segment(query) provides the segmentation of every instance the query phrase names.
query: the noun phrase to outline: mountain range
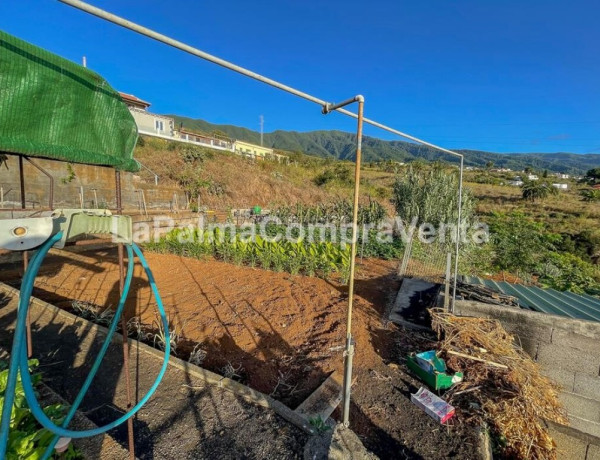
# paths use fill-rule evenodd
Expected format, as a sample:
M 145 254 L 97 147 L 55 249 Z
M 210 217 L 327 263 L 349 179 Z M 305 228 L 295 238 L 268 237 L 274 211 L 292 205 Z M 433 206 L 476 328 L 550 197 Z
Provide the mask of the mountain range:
M 460 149 L 454 151 L 464 154 L 464 166 L 483 167 L 491 161 L 497 168 L 509 168 L 513 170 L 523 170 L 526 166 L 538 170 L 546 170 L 574 174 L 583 174 L 588 170 L 600 166 L 600 154 L 578 154 L 562 152 L 552 153 L 514 153 L 504 154 L 475 150 Z M 336 130 L 301 132 L 278 130 L 263 135 L 263 145 L 280 150 L 303 153 L 326 158 L 333 158 L 341 160 L 355 160 L 356 134 Z M 458 159 L 426 146 L 404 141 L 386 141 L 374 137 L 364 136 L 362 145 L 364 162 L 391 161 L 408 162 L 420 159 L 431 161 L 442 160 L 456 163 Z M 181 125 L 189 130 L 207 133 L 220 132 L 232 138 L 253 143 L 260 144 L 260 133 L 239 126 L 215 124 L 199 119 L 194 119 L 173 115 L 167 115 L 175 119 L 177 126 Z

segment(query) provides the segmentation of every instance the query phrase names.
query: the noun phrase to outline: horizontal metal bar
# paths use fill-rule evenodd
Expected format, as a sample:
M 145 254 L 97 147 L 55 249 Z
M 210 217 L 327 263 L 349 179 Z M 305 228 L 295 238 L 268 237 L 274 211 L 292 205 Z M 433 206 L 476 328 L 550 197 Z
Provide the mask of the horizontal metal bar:
M 279 89 L 324 107 L 330 104 L 326 101 L 271 79 L 215 56 L 137 24 L 79 0 L 58 0 L 61 2 L 128 29 L 211 62 Z M 367 118 L 362 119 L 366 123 L 402 137 L 451 155 L 462 158 L 462 154 L 446 149 Z M 334 110 L 356 119 L 358 115 L 343 108 L 338 108 Z
M 358 95 L 354 97 L 338 103 L 328 104 L 324 105 L 322 111 L 323 114 L 327 114 L 343 107 L 359 101 L 364 102 L 364 98 L 362 95 Z

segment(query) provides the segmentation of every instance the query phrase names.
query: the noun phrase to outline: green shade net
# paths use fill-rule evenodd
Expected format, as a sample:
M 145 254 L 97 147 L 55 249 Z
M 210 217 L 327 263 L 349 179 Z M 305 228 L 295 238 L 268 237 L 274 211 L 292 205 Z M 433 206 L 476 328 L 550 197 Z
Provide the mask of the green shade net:
M 133 158 L 133 152 L 137 139 L 137 129 L 134 119 L 116 91 L 99 75 L 68 60 L 0 31 L 0 152 L 4 152 L 77 163 L 109 166 L 128 171 L 139 171 L 139 165 Z

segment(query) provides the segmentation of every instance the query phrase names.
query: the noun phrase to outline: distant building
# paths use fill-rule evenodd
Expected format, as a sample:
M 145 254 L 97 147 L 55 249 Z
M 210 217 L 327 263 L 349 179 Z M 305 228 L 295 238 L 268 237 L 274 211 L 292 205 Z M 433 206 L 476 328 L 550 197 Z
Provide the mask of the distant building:
M 209 148 L 231 152 L 257 160 L 263 160 L 267 159 L 288 164 L 290 159 L 285 155 L 275 153 L 273 149 L 217 135 L 195 132 L 181 127 L 176 130 L 174 118 L 155 114 L 147 111 L 151 104 L 133 95 L 120 92 L 121 97 L 128 107 L 136 123 L 140 134 L 162 138 L 175 141 L 195 144 L 205 146 Z
M 524 184 L 522 180 L 514 178 L 516 179 L 509 181 L 508 180 L 508 184 L 512 186 L 519 186 L 519 187 L 523 185 Z
M 527 180 L 533 181 L 537 181 L 539 179 L 537 175 L 533 174 L 528 174 L 527 178 L 529 179 Z
M 236 140 L 234 144 L 234 149 L 237 154 L 255 159 L 262 160 L 275 154 L 274 153 L 273 149 L 261 146 L 238 140 Z
M 560 179 L 569 179 L 570 177 L 570 175 L 568 174 L 560 173 L 556 173 L 555 176 L 556 177 Z
M 206 147 L 233 152 L 234 150 L 234 140 L 229 138 L 219 136 L 219 137 L 201 133 L 197 133 L 183 128 L 174 131 L 175 139 L 206 146 Z
M 568 184 L 564 183 L 554 183 L 553 182 L 552 187 L 559 189 L 563 189 L 564 190 L 568 189 Z
M 136 96 L 120 92 L 120 96 L 127 105 L 136 123 L 139 133 L 154 136 L 169 138 L 174 138 L 174 119 L 152 113 L 147 110 L 151 104 L 136 97 Z

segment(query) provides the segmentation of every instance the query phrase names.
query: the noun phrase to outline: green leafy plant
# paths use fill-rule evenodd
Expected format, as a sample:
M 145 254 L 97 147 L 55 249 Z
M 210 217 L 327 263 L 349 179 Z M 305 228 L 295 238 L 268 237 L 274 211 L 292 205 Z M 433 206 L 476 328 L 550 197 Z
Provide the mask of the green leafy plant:
M 19 378 L 15 393 L 15 399 L 12 411 L 6 456 L 6 460 L 34 460 L 40 458 L 52 441 L 54 434 L 48 430 L 41 427 L 33 415 L 27 404 L 23 388 Z M 54 404 L 43 408 L 44 413 L 56 424 L 61 425 L 68 409 L 64 405 Z M 5 361 L 0 360 L 0 383 L 0 411 L 3 407 L 8 375 L 8 371 Z M 39 385 L 42 377 L 40 373 L 34 373 L 39 364 L 38 360 L 29 360 L 29 367 L 33 385 Z M 60 458 L 72 460 L 84 458 L 71 443 L 66 452 L 60 455 Z M 58 453 L 51 458 L 59 458 Z
M 76 176 L 76 174 L 71 163 L 67 163 L 66 167 L 67 169 L 67 176 L 64 177 L 60 179 L 61 183 L 66 185 L 74 180 Z
M 600 201 L 600 189 L 585 189 L 580 191 L 580 195 L 582 196 L 583 200 L 589 202 Z
M 331 430 L 332 428 L 320 417 L 322 416 L 316 416 L 318 417 L 310 418 L 309 420 L 309 424 L 314 428 L 318 435 L 319 434 L 323 434 Z
M 259 266 L 265 269 L 271 269 L 277 271 L 286 271 L 293 274 L 299 274 L 318 275 L 325 278 L 329 277 L 334 273 L 339 273 L 342 282 L 346 282 L 349 276 L 350 256 L 350 249 L 349 245 L 342 246 L 329 241 L 311 243 L 305 240 L 295 242 L 289 241 L 268 241 L 258 236 L 252 241 L 243 241 L 239 234 L 232 235 L 217 227 L 212 230 L 195 230 L 191 233 L 186 229 L 176 229 L 170 232 L 158 241 L 146 243 L 145 247 L 150 250 L 163 253 L 171 253 L 184 256 L 200 258 L 206 255 L 211 255 L 219 259 L 241 265 Z M 271 228 L 267 228 L 267 233 L 281 231 L 281 228 Z M 157 343 L 163 342 L 158 337 Z

